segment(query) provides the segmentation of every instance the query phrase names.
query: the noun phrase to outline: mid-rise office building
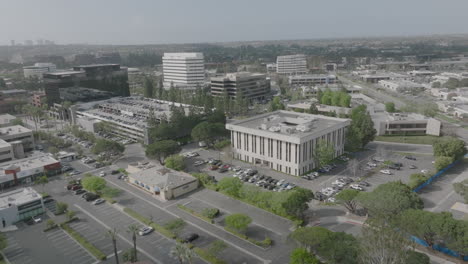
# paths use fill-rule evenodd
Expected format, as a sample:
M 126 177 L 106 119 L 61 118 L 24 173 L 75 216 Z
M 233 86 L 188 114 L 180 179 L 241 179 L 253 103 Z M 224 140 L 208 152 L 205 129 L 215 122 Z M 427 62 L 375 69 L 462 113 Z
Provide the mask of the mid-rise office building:
M 165 89 L 170 89 L 170 87 L 175 87 L 179 88 L 192 89 L 196 88 L 198 86 L 202 87 L 204 83 L 205 79 L 205 75 L 204 58 L 203 53 L 164 53 L 163 59 L 163 67 L 164 85 Z
M 302 54 L 297 54 L 295 55 L 279 56 L 278 55 L 276 64 L 277 68 L 277 74 L 291 75 L 304 74 L 308 73 L 306 56 Z
M 313 86 L 322 85 L 335 84 L 337 81 L 337 77 L 334 75 L 321 75 L 317 74 L 315 75 L 298 75 L 290 76 L 288 77 L 289 85 L 292 86 Z
M 4 114 L 0 115 L 0 127 L 12 126 L 12 121 L 18 119 L 14 116 L 9 114 Z
M 0 130 L 0 139 L 12 144 L 17 142 L 20 141 L 22 146 L 25 151 L 29 151 L 34 149 L 34 139 L 33 135 L 32 130 L 29 129 L 19 125 L 13 125 L 15 126 L 1 127 Z
M 27 66 L 23 67 L 23 73 L 25 78 L 30 78 L 32 77 L 41 79 L 44 73 L 57 71 L 56 70 L 56 65 L 52 63 L 36 63 L 32 66 Z
M 215 77 L 211 78 L 211 94 L 214 96 L 224 96 L 225 92 L 231 98 L 237 98 L 241 93 L 244 98 L 251 100 L 264 100 L 270 96 L 270 81 L 265 74 L 257 74 L 245 72 L 239 73 L 231 73 L 221 77 Z
M 1 227 L 4 228 L 14 224 L 20 221 L 31 219 L 31 217 L 39 215 L 45 212 L 42 196 L 32 188 L 28 187 L 29 188 L 23 188 L 0 194 L 0 211 Z
M 231 131 L 231 145 L 233 149 L 234 158 L 255 164 L 263 164 L 275 170 L 289 174 L 298 176 L 308 172 L 316 167 L 316 159 L 315 150 L 317 143 L 323 140 L 334 147 L 335 151 L 335 157 L 343 154 L 344 150 L 346 130 L 350 123 L 350 119 L 344 119 L 286 111 L 277 111 L 268 113 L 226 124 L 226 128 Z
M 88 101 L 82 97 L 87 94 L 90 100 L 95 98 L 97 93 L 106 93 L 110 96 L 130 96 L 128 81 L 127 67 L 122 67 L 118 64 L 94 64 L 92 65 L 73 66 L 73 70 L 52 72 L 43 74 L 44 85 L 47 103 L 50 107 L 55 103 L 60 103 L 63 101 Z M 96 90 L 96 92 L 89 93 L 83 92 L 83 88 L 87 89 Z M 71 94 L 80 94 L 80 96 L 75 98 L 67 98 Z M 69 91 L 71 90 L 77 90 L 76 93 Z

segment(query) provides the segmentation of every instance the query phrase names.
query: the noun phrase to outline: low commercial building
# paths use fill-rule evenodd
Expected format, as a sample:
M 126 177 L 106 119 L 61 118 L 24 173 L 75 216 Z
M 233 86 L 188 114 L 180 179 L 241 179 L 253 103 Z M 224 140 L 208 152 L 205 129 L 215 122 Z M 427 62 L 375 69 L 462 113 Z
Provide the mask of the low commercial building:
M 12 145 L 3 140 L 0 139 L 0 163 L 12 160 L 14 157 L 13 152 Z
M 337 81 L 337 77 L 334 75 L 322 75 L 319 74 L 315 75 L 301 75 L 289 76 L 288 81 L 290 86 L 294 87 L 297 86 L 311 86 L 322 85 L 335 84 Z
M 7 188 L 23 184 L 27 184 L 33 182 L 36 178 L 45 175 L 55 175 L 61 172 L 61 163 L 49 155 L 45 154 L 41 155 L 36 155 L 29 157 L 21 159 L 13 160 L 6 162 L 0 164 L 0 188 L 4 189 Z
M 42 196 L 32 188 L 28 187 L 29 188 L 23 188 L 0 194 L 0 215 L 2 229 L 23 220 L 31 219 L 31 217 L 39 215 L 45 212 Z
M 1 127 L 0 130 L 0 139 L 1 139 L 7 142 L 12 143 L 16 141 L 21 141 L 24 150 L 27 151 L 33 150 L 35 145 L 34 140 L 33 132 L 29 129 L 19 125 L 13 125 L 15 126 Z
M 361 76 L 361 80 L 368 83 L 377 83 L 382 80 L 389 80 L 390 78 L 390 76 L 384 75 L 374 75 L 366 74 Z
M 226 124 L 226 128 L 231 132 L 231 143 L 234 158 L 244 161 L 267 166 L 275 170 L 296 176 L 301 175 L 316 168 L 316 161 L 315 148 L 318 142 L 323 140 L 334 147 L 335 151 L 334 155 L 335 157 L 343 154 L 344 150 L 346 130 L 350 123 L 350 119 L 345 119 L 285 111 L 275 111 Z
M 394 92 L 412 91 L 423 90 L 426 88 L 421 84 L 416 83 L 414 82 L 403 80 L 381 80 L 377 83 L 383 87 Z
M 441 132 L 441 123 L 439 120 L 432 118 L 425 118 L 424 116 L 415 114 L 408 114 L 394 113 L 396 114 L 389 115 L 387 121 L 380 121 L 377 131 L 377 135 L 427 135 L 440 136 Z
M 349 108 L 336 106 L 332 106 L 315 103 L 315 105 L 317 109 L 320 114 L 334 113 L 338 115 L 342 114 L 349 115 L 353 109 Z M 307 111 L 310 109 L 312 102 L 306 102 L 304 103 L 288 104 L 286 109 L 295 110 L 300 109 L 300 111 Z
M 139 170 L 138 165 L 131 165 L 134 167 L 128 170 L 134 172 L 128 175 L 128 183 L 149 193 L 160 199 L 165 200 L 173 199 L 197 189 L 199 184 L 197 179 L 187 173 L 166 168 L 162 166 L 148 163 L 150 164 L 141 165 Z
M 270 96 L 271 88 L 270 81 L 265 74 L 259 74 L 244 72 L 237 73 L 231 73 L 221 77 L 215 77 L 211 78 L 211 94 L 218 97 L 223 96 L 226 92 L 229 97 L 233 99 L 237 98 L 241 93 L 244 99 L 245 98 L 251 101 L 256 101 L 264 100 Z
M 37 78 L 42 79 L 42 77 L 43 73 L 52 72 L 56 71 L 56 65 L 52 63 L 36 63 L 32 66 L 27 66 L 23 67 L 23 71 L 25 79 L 26 78 Z
M 10 114 L 1 114 L 0 117 L 0 127 L 12 126 L 11 125 L 12 121 L 18 118 Z

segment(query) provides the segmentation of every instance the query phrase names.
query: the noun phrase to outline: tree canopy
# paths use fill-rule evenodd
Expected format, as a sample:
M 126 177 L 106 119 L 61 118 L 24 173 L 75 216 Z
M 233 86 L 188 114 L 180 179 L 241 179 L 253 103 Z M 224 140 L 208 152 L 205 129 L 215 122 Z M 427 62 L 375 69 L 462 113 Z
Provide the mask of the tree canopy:
M 164 159 L 169 156 L 171 155 L 179 152 L 181 148 L 177 142 L 173 140 L 160 140 L 162 141 L 157 141 L 147 146 L 145 152 L 146 156 L 153 158 L 158 159 L 161 164 L 164 164 Z
M 111 140 L 103 139 L 97 139 L 95 144 L 92 149 L 92 152 L 95 154 L 104 153 L 102 152 L 118 153 L 122 153 L 125 149 L 125 147 L 121 144 L 117 142 Z
M 349 210 L 349 212 L 353 213 L 356 211 L 357 207 L 356 197 L 361 193 L 357 190 L 351 189 L 345 189 L 338 193 L 335 197 L 338 203 L 341 204 L 347 208 L 345 209 Z
M 376 133 L 372 119 L 367 109 L 366 105 L 360 105 L 352 110 L 351 115 L 351 124 L 348 129 L 346 141 L 347 149 L 352 151 L 356 151 L 366 145 L 373 140 L 374 140 Z
M 315 165 L 318 169 L 319 168 L 332 162 L 335 156 L 335 149 L 333 145 L 324 140 L 319 140 L 316 145 L 314 149 L 314 155 Z
M 289 264 L 320 264 L 320 261 L 308 252 L 306 249 L 302 248 L 297 248 L 293 250 L 290 256 L 290 260 Z
M 191 135 L 193 139 L 201 142 L 202 141 L 206 143 L 208 145 L 212 145 L 216 140 L 225 136 L 226 136 L 227 132 L 225 128 L 223 123 L 216 123 L 202 122 L 193 128 Z
M 277 96 L 276 97 L 275 96 L 271 102 L 270 101 L 269 111 L 284 110 L 285 108 L 284 104 L 281 102 L 281 98 Z
M 172 155 L 165 159 L 165 166 L 168 168 L 174 169 L 175 170 L 180 171 L 185 169 L 185 161 L 184 163 L 185 158 L 181 155 Z
M 106 180 L 100 177 L 96 176 L 87 176 L 82 179 L 82 184 L 83 188 L 91 192 L 93 192 L 99 194 L 106 186 Z
M 389 102 L 385 103 L 385 108 L 387 112 L 392 113 L 396 111 L 395 104 L 392 102 Z
M 239 214 L 232 214 L 225 217 L 225 223 L 227 227 L 232 229 L 238 232 L 243 233 L 247 230 L 248 226 L 252 221 L 252 219 L 248 216 L 243 214 L 237 213 Z
M 433 148 L 434 156 L 439 157 L 443 156 L 446 157 L 450 157 L 454 160 L 462 158 L 466 153 L 465 143 L 463 140 L 452 137 L 443 137 L 434 141 L 433 146 Z
M 308 203 L 312 200 L 314 196 L 311 190 L 308 189 L 298 188 L 283 202 L 282 206 L 286 209 L 287 213 L 294 216 L 299 219 L 302 219 L 303 217 L 304 212 L 309 208 Z

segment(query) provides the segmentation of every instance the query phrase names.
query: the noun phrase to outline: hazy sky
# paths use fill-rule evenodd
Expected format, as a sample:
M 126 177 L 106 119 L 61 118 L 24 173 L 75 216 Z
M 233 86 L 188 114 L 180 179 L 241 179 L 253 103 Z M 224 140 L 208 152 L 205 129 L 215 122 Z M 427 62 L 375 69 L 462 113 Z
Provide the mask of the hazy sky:
M 25 40 L 50 39 L 60 44 L 77 43 L 102 44 L 134 44 L 214 42 L 250 40 L 298 39 L 373 36 L 462 33 L 468 33 L 468 0 L 229 0 L 61 0 L 0 0 L 0 45 L 9 44 L 11 39 L 21 42 Z

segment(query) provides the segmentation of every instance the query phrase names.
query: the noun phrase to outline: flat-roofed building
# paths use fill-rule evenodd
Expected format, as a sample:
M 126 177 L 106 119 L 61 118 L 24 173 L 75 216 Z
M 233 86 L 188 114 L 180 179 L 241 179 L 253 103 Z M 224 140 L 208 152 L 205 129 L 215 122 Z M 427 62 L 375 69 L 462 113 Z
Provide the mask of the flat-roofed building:
M 52 63 L 36 63 L 32 66 L 27 66 L 23 67 L 23 71 L 25 79 L 26 78 L 32 78 L 30 77 L 42 79 L 42 77 L 43 73 L 52 72 L 56 71 L 56 65 Z
M 291 75 L 304 74 L 308 73 L 306 56 L 303 54 L 297 54 L 295 55 L 278 56 L 276 64 L 277 68 L 277 73 L 280 74 Z
M 240 72 L 238 73 L 231 73 L 221 77 L 215 77 L 211 78 L 211 94 L 214 96 L 224 96 L 225 91 L 229 97 L 234 99 L 238 97 L 241 92 L 243 97 L 248 99 L 252 101 L 255 100 L 265 100 L 270 94 L 270 81 L 265 74 L 260 74 L 244 72 Z
M 17 119 L 18 118 L 10 114 L 1 114 L 0 117 L 0 127 L 11 126 L 12 121 Z
M 383 87 L 394 92 L 412 91 L 423 90 L 425 89 L 424 85 L 417 83 L 405 80 L 381 80 L 377 82 Z
M 22 144 L 25 151 L 29 151 L 34 149 L 34 139 L 33 135 L 32 130 L 29 129 L 19 125 L 13 125 L 15 126 L 1 127 L 0 130 L 0 139 L 1 139 L 9 143 L 12 143 L 16 141 L 21 141 Z
M 383 121 L 380 121 L 379 125 L 377 128 L 377 135 L 427 135 L 440 136 L 441 132 L 441 123 L 439 120 L 432 118 L 427 118 L 421 115 L 415 114 L 395 113 L 388 116 L 387 120 Z
M 294 87 L 301 86 L 313 86 L 322 85 L 335 84 L 337 81 L 337 77 L 334 75 L 322 75 L 318 74 L 314 75 L 310 74 L 312 75 L 298 75 L 290 76 L 288 77 L 289 85 Z
M 203 87 L 205 80 L 205 75 L 204 58 L 203 53 L 164 53 L 163 59 L 163 70 L 164 82 L 163 84 L 165 89 L 170 89 L 170 87 L 190 89 L 194 89 L 198 86 Z
M 168 200 L 173 199 L 197 189 L 199 185 L 198 180 L 188 173 L 177 171 L 158 165 L 150 163 L 140 165 L 128 165 L 133 167 L 129 170 L 134 172 L 129 175 L 128 183 L 141 189 L 163 200 Z
M 30 187 L 26 188 L 22 188 L 8 192 L 2 193 L 0 195 L 0 211 L 1 227 L 4 228 L 14 224 L 20 221 L 27 220 L 31 219 L 31 217 L 43 214 L 45 210 L 41 195 Z
M 233 149 L 233 157 L 240 160 L 256 164 L 263 164 L 275 170 L 296 176 L 301 175 L 316 168 L 315 148 L 318 142 L 322 140 L 334 146 L 335 151 L 334 155 L 335 157 L 343 154 L 344 150 L 346 130 L 350 123 L 350 119 L 344 119 L 286 111 L 275 111 L 226 124 L 226 128 L 231 131 L 231 145 Z
M 12 146 L 11 144 L 5 141 L 0 139 L 0 163 L 12 160 L 14 157 Z

